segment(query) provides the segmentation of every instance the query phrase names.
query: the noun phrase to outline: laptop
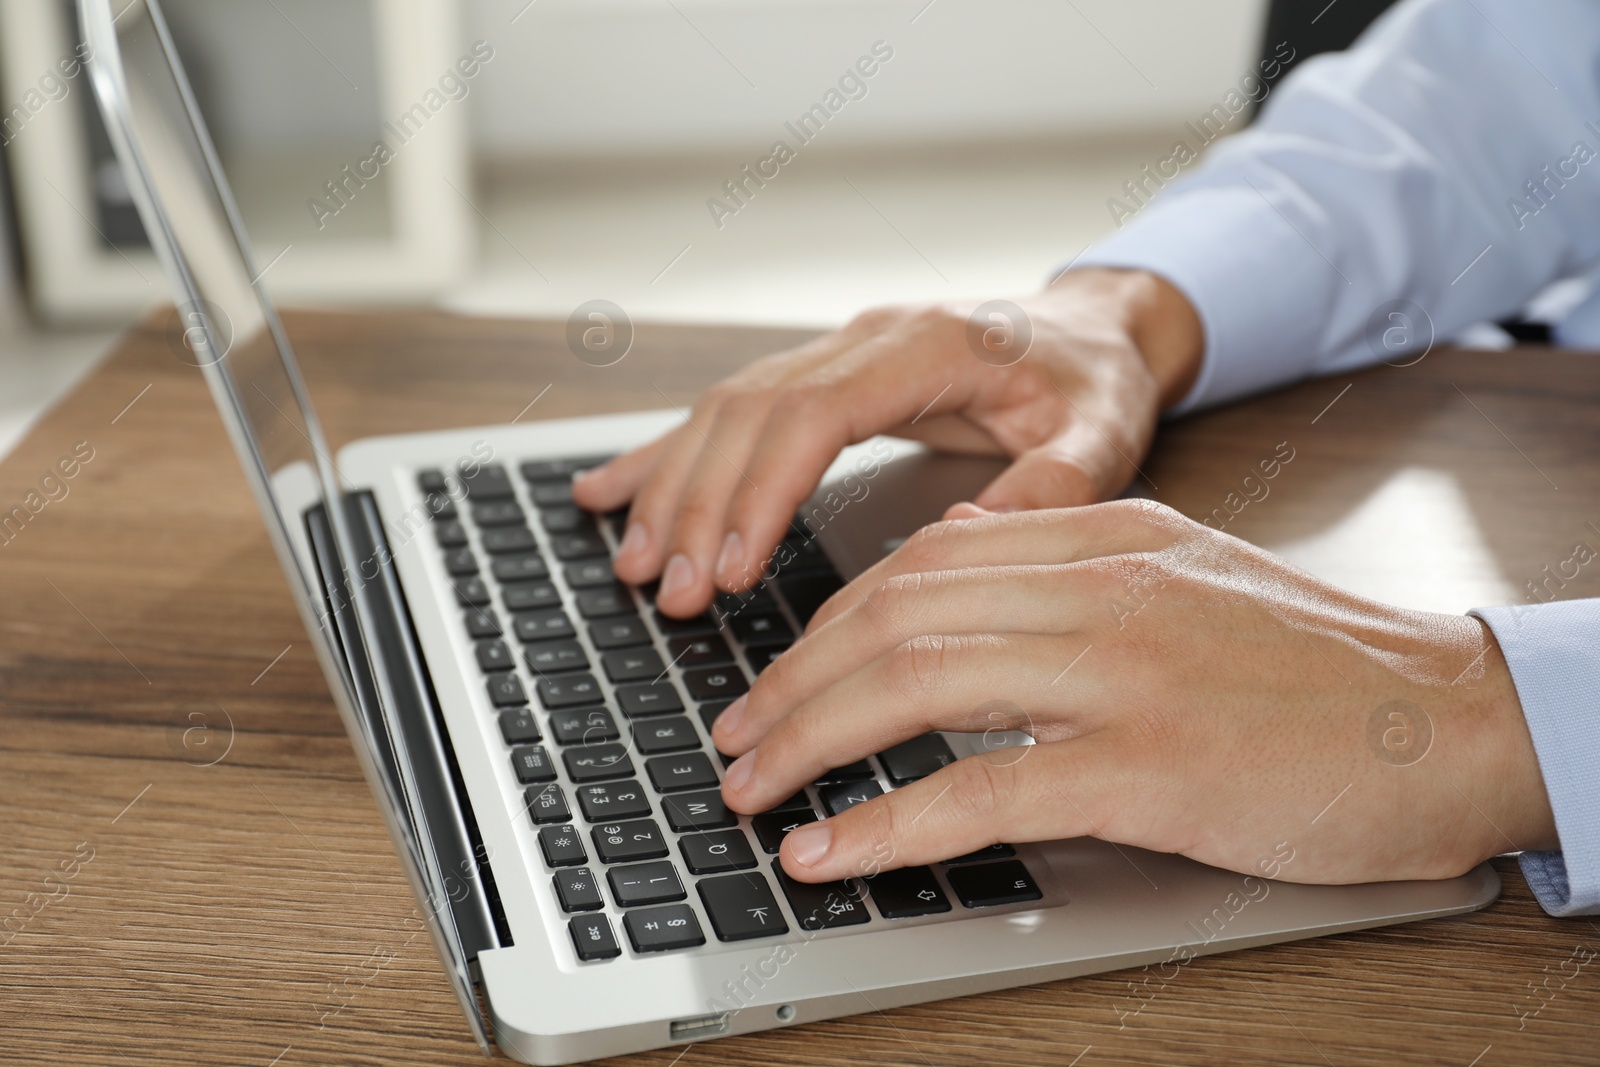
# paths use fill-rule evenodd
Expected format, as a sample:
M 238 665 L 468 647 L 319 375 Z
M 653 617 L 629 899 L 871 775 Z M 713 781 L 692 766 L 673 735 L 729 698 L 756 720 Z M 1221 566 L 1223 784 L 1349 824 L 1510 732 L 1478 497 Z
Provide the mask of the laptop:
M 95 92 L 146 229 L 171 279 L 186 338 L 234 444 L 345 725 L 467 1021 L 478 1042 L 529 1064 L 564 1064 L 1114 969 L 1181 965 L 1203 954 L 1470 911 L 1493 901 L 1500 883 L 1487 864 L 1455 880 L 1328 887 L 1291 884 L 1089 839 L 1009 844 L 875 879 L 814 886 L 787 880 L 775 860 L 784 833 L 976 753 L 1012 746 L 1020 759 L 1030 739 L 1016 734 L 929 734 L 824 776 L 773 811 L 750 817 L 729 812 L 717 791 L 726 762 L 709 743 L 709 724 L 800 632 L 821 603 L 903 537 L 995 474 L 990 461 L 935 456 L 905 442 L 878 438 L 846 452 L 796 519 L 777 566 L 749 594 L 723 596 L 705 616 L 679 620 L 654 611 L 649 590 L 619 585 L 610 570 L 620 516 L 587 514 L 571 504 L 571 474 L 663 433 L 682 417 L 670 410 L 362 439 L 331 455 L 156 0 L 79 0 Z M 1268 875 L 1293 862 L 1292 840 L 1276 850 Z M 1107 1011 L 1134 1016 L 1139 999 Z

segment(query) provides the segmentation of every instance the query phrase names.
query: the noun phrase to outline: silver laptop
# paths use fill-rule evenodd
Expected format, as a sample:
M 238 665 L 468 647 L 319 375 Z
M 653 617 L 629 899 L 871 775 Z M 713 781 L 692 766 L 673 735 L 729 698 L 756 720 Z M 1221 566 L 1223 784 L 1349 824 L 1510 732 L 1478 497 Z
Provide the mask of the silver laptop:
M 775 858 L 787 830 L 984 749 L 1030 742 L 1020 735 L 927 735 L 830 774 L 770 813 L 733 815 L 717 793 L 725 762 L 708 742 L 713 717 L 795 638 L 820 602 L 904 536 L 993 475 L 992 464 L 932 456 L 907 443 L 879 439 L 841 456 L 815 503 L 795 518 L 785 566 L 747 595 L 722 597 L 707 615 L 686 621 L 656 614 L 647 590 L 617 585 L 609 571 L 619 516 L 584 514 L 570 503 L 571 473 L 662 433 L 680 417 L 665 411 L 364 439 L 331 456 L 155 0 L 80 0 L 95 92 L 146 228 L 170 275 L 187 337 L 240 457 L 344 721 L 472 1031 L 483 1046 L 535 1065 L 574 1062 L 1111 969 L 1183 964 L 1196 955 L 1474 910 L 1494 900 L 1500 883 L 1487 865 L 1454 880 L 1318 888 L 1243 876 L 1182 859 L 1087 839 L 1007 845 L 872 880 L 811 887 L 785 879 Z

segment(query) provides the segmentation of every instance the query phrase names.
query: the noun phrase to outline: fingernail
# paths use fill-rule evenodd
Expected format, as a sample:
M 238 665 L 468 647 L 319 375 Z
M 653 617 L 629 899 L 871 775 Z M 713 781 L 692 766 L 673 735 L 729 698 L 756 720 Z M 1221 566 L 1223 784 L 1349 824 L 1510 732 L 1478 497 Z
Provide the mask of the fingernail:
M 643 524 L 638 522 L 630 522 L 626 530 L 625 534 L 619 545 L 618 555 L 628 555 L 641 552 L 649 545 L 649 532 Z
M 741 535 L 736 531 L 732 531 L 726 536 L 716 566 L 717 573 L 720 580 L 725 583 L 729 582 L 738 575 L 740 566 L 744 559 L 744 550 Z
M 752 775 L 755 755 L 753 750 L 738 758 L 728 769 L 725 776 L 725 786 L 736 792 L 742 791 L 748 783 Z
M 694 583 L 694 566 L 685 554 L 677 553 L 671 557 L 664 571 L 658 593 L 658 598 L 672 598 L 681 592 L 687 591 Z
M 715 729 L 724 736 L 730 736 L 736 733 L 742 723 L 747 703 L 747 696 L 740 696 L 719 715 L 715 721 Z
M 802 827 L 791 832 L 788 836 L 791 854 L 796 861 L 805 866 L 813 866 L 823 858 L 829 849 L 831 838 L 831 825 L 827 820 Z

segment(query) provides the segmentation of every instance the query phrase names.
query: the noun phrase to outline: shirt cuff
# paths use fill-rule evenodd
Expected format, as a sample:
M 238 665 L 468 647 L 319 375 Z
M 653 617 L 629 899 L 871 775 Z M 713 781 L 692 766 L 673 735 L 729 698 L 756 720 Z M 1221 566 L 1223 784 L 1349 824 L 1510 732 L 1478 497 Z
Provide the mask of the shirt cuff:
M 1561 852 L 1524 852 L 1520 861 L 1526 879 L 1543 909 L 1555 916 L 1600 914 L 1600 599 L 1475 609 L 1472 613 L 1490 626 L 1506 659 L 1528 725 L 1555 818 Z
M 1195 386 L 1168 414 L 1180 414 L 1299 380 L 1313 372 L 1315 355 L 1324 348 L 1317 317 L 1304 309 L 1323 305 L 1322 294 L 1344 284 L 1333 267 L 1267 199 L 1268 192 L 1248 186 L 1175 190 L 1144 207 L 1138 217 L 1073 262 L 1071 268 L 1100 267 L 1144 270 L 1159 275 L 1183 293 L 1196 310 L 1204 328 L 1204 356 Z

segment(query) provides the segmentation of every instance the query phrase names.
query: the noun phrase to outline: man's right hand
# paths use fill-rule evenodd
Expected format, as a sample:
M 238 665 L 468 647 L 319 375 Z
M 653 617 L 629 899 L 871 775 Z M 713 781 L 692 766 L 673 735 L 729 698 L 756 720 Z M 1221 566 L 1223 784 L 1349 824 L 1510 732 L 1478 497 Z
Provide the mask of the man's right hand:
M 1012 456 L 1014 462 L 974 501 L 984 509 L 1003 511 L 1091 504 L 1114 496 L 1131 480 L 1151 441 L 1159 411 L 1184 396 L 1197 375 L 1203 349 L 1203 330 L 1193 306 L 1165 280 L 1139 271 L 1087 269 L 1067 273 L 1044 291 L 1016 300 L 1028 323 L 993 322 L 998 329 L 1031 330 L 1031 343 L 1019 360 L 1001 343 L 974 342 L 992 324 L 973 319 L 979 301 L 870 310 L 842 329 L 793 350 L 759 360 L 705 392 L 686 425 L 577 479 L 573 492 L 579 505 L 600 512 L 631 503 L 628 525 L 614 567 L 617 576 L 635 585 L 661 578 L 657 604 L 667 613 L 685 617 L 705 610 L 717 589 L 741 591 L 758 578 L 792 519 L 842 448 L 883 432 L 918 440 L 945 451 Z

